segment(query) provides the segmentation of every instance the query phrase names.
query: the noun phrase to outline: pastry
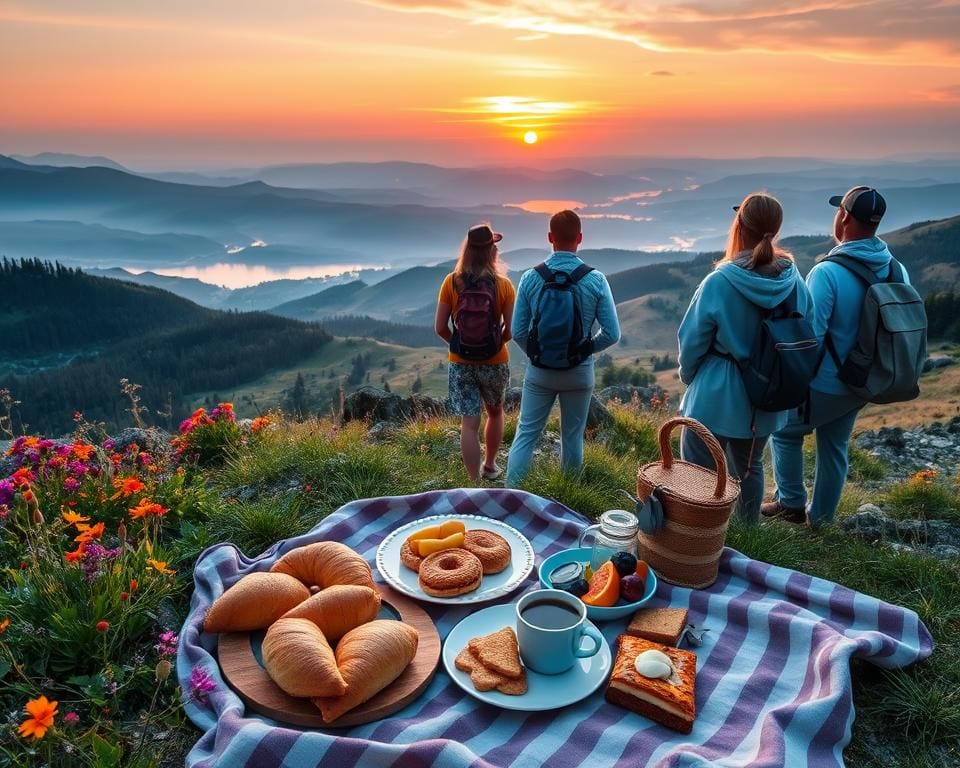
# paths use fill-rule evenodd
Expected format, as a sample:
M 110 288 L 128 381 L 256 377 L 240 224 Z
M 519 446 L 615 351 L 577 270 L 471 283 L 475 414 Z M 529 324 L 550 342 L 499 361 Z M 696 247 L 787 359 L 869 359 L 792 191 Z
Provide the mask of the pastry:
M 463 549 L 451 549 L 437 552 L 426 557 L 421 564 L 419 570 L 419 585 L 426 594 L 441 597 L 451 597 L 470 592 L 479 588 L 483 574 L 481 561 L 473 554 Z
M 400 551 L 400 560 L 402 564 L 411 570 L 418 572 L 420 565 L 423 561 L 423 558 L 413 551 L 410 540 L 406 540 L 402 545 Z
M 468 646 L 472 654 L 477 657 L 484 666 L 508 678 L 515 679 L 523 675 L 523 668 L 521 664 L 516 633 L 513 628 L 508 626 L 496 632 L 486 636 L 474 638 L 469 641 Z
M 272 680 L 286 693 L 294 697 L 340 696 L 347 692 L 347 685 L 338 667 L 334 652 L 321 630 L 310 620 L 299 618 L 281 618 L 269 627 L 262 644 L 262 656 L 264 666 Z
M 667 646 L 629 635 L 621 635 L 616 659 L 606 692 L 607 700 L 651 719 L 681 733 L 690 733 L 696 713 L 694 696 L 696 667 L 696 655 L 688 651 Z
M 381 609 L 381 595 L 370 587 L 354 585 L 334 585 L 322 590 L 288 611 L 282 618 L 301 618 L 310 620 L 320 628 L 328 642 L 334 644 L 350 630 L 362 624 L 373 620 Z
M 477 556 L 483 567 L 483 575 L 496 574 L 507 568 L 511 561 L 511 549 L 507 541 L 500 535 L 488 530 L 480 529 L 475 529 L 467 532 L 464 539 L 463 548 Z
M 315 585 L 322 589 L 337 584 L 353 584 L 374 588 L 371 570 L 364 558 L 342 543 L 330 541 L 323 541 L 293 549 L 273 564 L 270 571 L 292 575 L 307 585 Z
M 204 631 L 210 633 L 251 631 L 268 627 L 289 610 L 310 597 L 309 589 L 294 577 L 281 573 L 256 572 L 244 576 L 218 598 L 208 610 L 204 619 Z
M 378 620 L 361 625 L 347 633 L 336 646 L 336 661 L 347 687 L 346 693 L 337 697 L 314 697 L 314 704 L 320 709 L 324 722 L 328 723 L 335 720 L 346 712 L 367 701 L 401 675 L 416 655 L 420 635 L 416 629 L 400 621 Z
M 626 631 L 627 635 L 643 638 L 653 642 L 671 646 L 677 645 L 687 623 L 688 610 L 684 608 L 642 608 L 634 614 Z
M 455 665 L 457 669 L 470 674 L 471 681 L 477 691 L 483 692 L 495 689 L 507 695 L 524 695 L 527 691 L 527 682 L 525 674 L 517 678 L 508 678 L 485 666 L 471 650 L 468 643 L 455 658 Z

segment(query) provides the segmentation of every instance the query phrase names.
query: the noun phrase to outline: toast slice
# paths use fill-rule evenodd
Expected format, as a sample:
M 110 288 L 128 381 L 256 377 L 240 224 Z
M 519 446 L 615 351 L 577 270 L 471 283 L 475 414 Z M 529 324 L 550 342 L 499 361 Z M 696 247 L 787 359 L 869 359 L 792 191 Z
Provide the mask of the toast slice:
M 524 675 L 519 655 L 517 638 L 513 628 L 508 626 L 489 635 L 471 639 L 468 644 L 470 650 L 484 666 L 508 678 L 516 679 Z
M 688 615 L 688 610 L 684 608 L 642 608 L 635 613 L 625 632 L 629 635 L 645 639 L 652 642 L 675 647 L 678 643 L 687 623 Z
M 483 692 L 495 689 L 507 695 L 521 695 L 527 692 L 527 683 L 525 674 L 521 671 L 521 676 L 517 678 L 508 678 L 486 667 L 467 645 L 458 655 L 455 659 L 455 665 L 459 670 L 469 673 L 473 684 L 476 690 Z

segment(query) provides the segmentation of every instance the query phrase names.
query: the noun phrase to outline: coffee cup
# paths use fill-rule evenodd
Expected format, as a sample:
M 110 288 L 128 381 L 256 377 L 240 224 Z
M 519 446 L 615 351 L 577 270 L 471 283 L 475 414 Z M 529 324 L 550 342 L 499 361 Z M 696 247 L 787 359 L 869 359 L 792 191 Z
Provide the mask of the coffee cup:
M 603 637 L 595 627 L 587 622 L 585 605 L 576 597 L 570 593 L 554 589 L 542 589 L 525 595 L 516 604 L 517 635 L 520 654 L 526 667 L 541 674 L 560 674 L 572 668 L 578 659 L 591 657 L 599 652 L 604 642 Z M 581 647 L 584 636 L 589 638 L 593 647 L 585 650 Z

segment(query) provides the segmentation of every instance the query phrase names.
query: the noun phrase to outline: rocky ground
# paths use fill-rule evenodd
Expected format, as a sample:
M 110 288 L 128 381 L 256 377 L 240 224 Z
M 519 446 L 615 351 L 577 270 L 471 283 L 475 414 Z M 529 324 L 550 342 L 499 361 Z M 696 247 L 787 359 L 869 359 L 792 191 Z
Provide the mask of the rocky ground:
M 937 422 L 909 429 L 894 427 L 885 427 L 878 430 L 863 432 L 855 438 L 855 445 L 885 462 L 890 470 L 886 481 L 906 479 L 918 471 L 926 469 L 935 469 L 942 475 L 955 475 L 960 467 L 960 417 L 956 417 L 947 422 Z

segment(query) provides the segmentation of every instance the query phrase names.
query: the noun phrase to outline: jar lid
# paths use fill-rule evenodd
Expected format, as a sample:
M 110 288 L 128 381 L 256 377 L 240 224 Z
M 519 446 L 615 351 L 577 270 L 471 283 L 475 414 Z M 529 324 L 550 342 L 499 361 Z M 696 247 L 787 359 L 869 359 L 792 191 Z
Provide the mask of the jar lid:
M 600 518 L 601 530 L 611 535 L 619 537 L 627 537 L 635 535 L 638 531 L 639 527 L 639 521 L 637 516 L 633 513 L 626 510 L 609 510 L 603 513 Z
M 574 581 L 582 577 L 585 569 L 584 564 L 577 562 L 572 562 L 557 566 L 549 573 L 549 578 L 554 587 Z

